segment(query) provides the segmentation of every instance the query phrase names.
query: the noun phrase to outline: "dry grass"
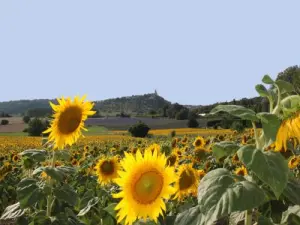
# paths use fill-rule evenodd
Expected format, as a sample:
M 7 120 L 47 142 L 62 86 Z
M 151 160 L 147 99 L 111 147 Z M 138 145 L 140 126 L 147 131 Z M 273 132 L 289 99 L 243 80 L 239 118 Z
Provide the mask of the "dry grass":
M 22 132 L 26 126 L 27 125 L 23 122 L 22 117 L 10 117 L 6 118 L 0 118 L 0 120 L 1 120 L 5 119 L 9 121 L 9 124 L 7 125 L 0 125 L 0 133 L 7 133 Z

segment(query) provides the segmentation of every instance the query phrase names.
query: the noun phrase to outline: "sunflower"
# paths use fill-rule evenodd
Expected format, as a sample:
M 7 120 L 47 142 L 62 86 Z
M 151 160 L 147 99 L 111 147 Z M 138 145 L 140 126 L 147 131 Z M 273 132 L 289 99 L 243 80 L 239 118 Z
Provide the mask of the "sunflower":
M 245 135 L 243 135 L 241 143 L 242 145 L 246 145 L 247 143 L 247 136 Z
M 239 159 L 237 153 L 235 153 L 232 158 L 232 164 L 234 164 L 234 165 L 239 163 Z
M 170 166 L 175 166 L 177 162 L 177 159 L 178 157 L 176 153 L 172 153 L 168 156 L 167 161 L 167 165 Z
M 283 121 L 277 132 L 276 140 L 275 142 L 276 148 L 275 146 L 275 151 L 280 151 L 283 149 L 285 152 L 287 149 L 287 141 L 291 138 L 297 138 L 299 142 L 300 140 L 300 111 L 296 113 L 291 117 Z
M 15 162 L 19 161 L 19 156 L 18 155 L 14 155 L 12 158 L 13 162 Z
M 185 145 L 187 144 L 188 140 L 189 139 L 185 136 L 181 141 L 182 144 Z
M 247 169 L 243 166 L 236 168 L 235 173 L 236 175 L 243 176 L 248 175 L 248 173 Z
M 95 111 L 91 111 L 94 104 L 90 102 L 84 102 L 85 96 L 80 99 L 76 96 L 73 102 L 70 98 L 64 99 L 66 98 L 57 99 L 59 104 L 57 105 L 50 102 L 50 104 L 55 113 L 54 114 L 54 118 L 51 123 L 51 127 L 42 133 L 50 133 L 48 142 L 54 142 L 54 149 L 63 149 L 65 146 L 74 144 L 78 139 L 82 135 L 81 130 L 86 130 L 84 127 L 84 122 L 87 118 L 87 117 L 95 114 Z
M 289 160 L 288 167 L 291 169 L 293 169 L 297 167 L 300 162 L 300 156 L 294 156 Z
M 174 138 L 171 143 L 172 148 L 175 148 L 177 145 L 177 138 Z
M 183 155 L 184 154 L 182 150 L 178 148 L 176 148 L 172 151 L 179 157 L 177 158 L 181 158 Z
M 75 158 L 71 160 L 71 164 L 74 166 L 78 166 L 79 164 L 78 165 L 78 160 Z
M 115 155 L 114 157 L 106 158 L 99 159 L 95 167 L 97 176 L 98 176 L 98 183 L 101 185 L 106 185 L 113 182 L 114 180 L 114 179 L 118 178 L 118 172 L 120 169 L 121 168 L 117 158 Z
M 158 155 L 157 150 L 154 150 L 153 154 L 149 151 L 145 151 L 143 156 L 138 149 L 136 155 L 129 154 L 125 152 L 125 158 L 121 161 L 124 171 L 119 172 L 120 177 L 114 181 L 121 187 L 121 192 L 113 195 L 114 198 L 121 198 L 121 200 L 114 210 L 119 210 L 117 214 L 119 224 L 125 218 L 125 225 L 131 225 L 137 219 L 144 218 L 144 219 L 148 218 L 153 219 L 157 224 L 157 219 L 164 209 L 166 212 L 166 206 L 164 200 L 169 198 L 176 191 L 171 185 L 176 179 L 176 175 L 173 167 L 168 167 L 166 164 L 167 160 L 164 154 Z
M 203 148 L 205 146 L 206 142 L 204 138 L 200 136 L 198 136 L 193 143 L 193 146 L 196 148 Z
M 177 198 L 180 200 L 181 200 L 188 195 L 196 193 L 197 191 L 199 180 L 198 172 L 192 166 L 192 164 L 183 164 L 179 166 L 178 171 L 178 178 L 175 184 L 176 192 L 175 198 Z
M 203 170 L 197 170 L 197 174 L 198 174 L 200 181 L 206 174 L 204 170 Z
M 89 146 L 85 145 L 84 147 L 84 151 L 86 151 L 86 153 L 89 149 Z

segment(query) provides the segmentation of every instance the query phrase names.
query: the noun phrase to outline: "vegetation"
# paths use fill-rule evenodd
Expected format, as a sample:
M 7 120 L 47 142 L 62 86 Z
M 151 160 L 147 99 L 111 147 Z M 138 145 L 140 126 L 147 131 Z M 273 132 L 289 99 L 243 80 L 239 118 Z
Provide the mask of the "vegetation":
M 9 124 L 9 120 L 3 119 L 1 121 L 1 125 L 8 125 Z
M 30 120 L 30 116 L 27 115 L 23 117 L 23 122 L 27 124 L 28 124 Z
M 199 125 L 198 121 L 196 120 L 198 119 L 192 118 L 188 120 L 187 125 L 189 128 L 197 128 Z
M 34 118 L 29 122 L 28 127 L 26 131 L 27 131 L 29 136 L 41 136 L 43 131 L 45 131 L 49 126 L 49 122 L 46 120 L 45 120 L 38 118 Z
M 140 121 L 138 123 L 132 126 L 128 129 L 128 132 L 134 137 L 139 137 L 143 138 L 146 137 L 150 129 L 146 124 Z

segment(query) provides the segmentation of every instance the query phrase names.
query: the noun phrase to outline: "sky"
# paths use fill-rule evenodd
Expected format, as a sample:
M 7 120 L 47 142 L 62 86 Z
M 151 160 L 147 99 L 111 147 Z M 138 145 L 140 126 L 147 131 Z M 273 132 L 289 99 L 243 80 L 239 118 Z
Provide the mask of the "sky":
M 194 0 L 185 1 L 169 0 L 136 1 L 64 0 L 41 1 L 37 0 L 2 0 L 0 4 L 0 101 L 24 99 L 55 98 L 63 96 L 87 95 L 88 100 L 101 100 L 109 98 L 151 93 L 156 89 L 159 95 L 174 103 L 201 105 L 246 97 L 256 97 L 255 85 L 261 82 L 263 75 L 268 74 L 274 78 L 287 67 L 300 64 L 300 59 L 299 0 L 284 1 L 280 0 L 253 0 L 249 1 L 231 0 L 208 1 Z

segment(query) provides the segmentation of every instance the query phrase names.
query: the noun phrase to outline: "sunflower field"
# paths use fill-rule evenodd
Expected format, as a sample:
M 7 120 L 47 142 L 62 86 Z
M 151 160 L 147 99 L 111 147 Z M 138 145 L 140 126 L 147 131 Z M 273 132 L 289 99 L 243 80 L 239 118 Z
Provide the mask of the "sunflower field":
M 84 123 L 87 118 L 95 113 L 91 102 L 85 101 L 85 97 L 65 98 L 58 99 L 58 105 L 51 104 L 54 114 L 49 128 L 44 133 L 49 135 L 47 139 L 12 137 L 0 137 L 0 224 L 49 225 L 167 225 L 208 225 L 212 224 L 225 225 L 253 224 L 272 225 L 300 224 L 300 184 L 299 180 L 300 158 L 300 96 L 295 93 L 291 84 L 280 80 L 274 82 L 267 74 L 256 88 L 259 95 L 269 100 L 269 112 L 256 113 L 244 107 L 235 105 L 219 105 L 209 113 L 214 114 L 225 112 L 242 119 L 251 121 L 253 128 L 242 133 L 226 130 L 216 134 L 212 132 L 202 136 L 197 135 L 191 130 L 179 133 L 173 138 L 166 135 L 154 136 L 163 132 L 156 131 L 153 138 L 137 138 L 121 135 L 113 135 L 103 138 L 95 136 L 82 137 L 82 131 L 86 129 Z

